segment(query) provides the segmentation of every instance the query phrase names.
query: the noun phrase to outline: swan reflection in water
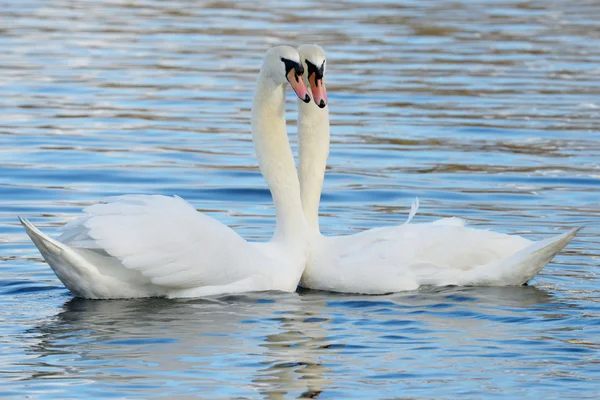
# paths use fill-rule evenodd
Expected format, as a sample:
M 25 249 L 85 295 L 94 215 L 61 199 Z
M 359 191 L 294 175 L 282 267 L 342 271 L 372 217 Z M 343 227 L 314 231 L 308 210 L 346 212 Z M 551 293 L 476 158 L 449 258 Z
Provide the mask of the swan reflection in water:
M 41 378 L 78 379 L 88 381 L 100 381 L 116 385 L 125 385 L 122 391 L 127 392 L 128 388 L 150 394 L 156 392 L 166 394 L 184 391 L 210 393 L 218 388 L 231 387 L 231 395 L 249 395 L 248 390 L 270 398 L 279 398 L 291 392 L 304 397 L 314 397 L 323 390 L 328 372 L 319 362 L 319 353 L 327 349 L 321 344 L 326 341 L 325 319 L 318 315 L 320 309 L 326 306 L 326 302 L 307 298 L 306 302 L 297 294 L 265 292 L 197 300 L 142 299 L 97 301 L 72 298 L 64 304 L 61 312 L 30 332 L 36 336 L 36 343 L 30 346 L 30 353 L 38 356 L 27 363 L 33 372 L 27 379 Z
M 413 372 L 419 374 L 451 368 L 456 356 L 447 352 L 450 348 L 468 354 L 474 342 L 485 340 L 500 346 L 496 351 L 511 351 L 510 343 L 520 325 L 510 324 L 510 319 L 523 317 L 523 310 L 539 309 L 535 318 L 557 317 L 570 306 L 556 300 L 546 291 L 532 287 L 486 288 L 468 288 L 446 287 L 382 296 L 359 296 L 307 291 L 288 293 L 266 292 L 198 300 L 145 299 L 100 301 L 73 299 L 65 303 L 60 313 L 30 331 L 36 341 L 29 346 L 31 358 L 23 363 L 33 373 L 25 379 L 46 378 L 71 382 L 100 384 L 127 393 L 178 395 L 218 392 L 232 397 L 259 394 L 266 398 L 334 396 L 349 385 L 369 384 L 374 375 L 385 376 Z M 348 370 L 356 368 L 365 375 L 364 381 L 345 382 Z M 384 350 L 401 346 L 403 352 L 390 353 Z M 432 357 L 439 357 L 439 365 L 431 365 Z M 397 342 L 386 347 L 385 341 Z

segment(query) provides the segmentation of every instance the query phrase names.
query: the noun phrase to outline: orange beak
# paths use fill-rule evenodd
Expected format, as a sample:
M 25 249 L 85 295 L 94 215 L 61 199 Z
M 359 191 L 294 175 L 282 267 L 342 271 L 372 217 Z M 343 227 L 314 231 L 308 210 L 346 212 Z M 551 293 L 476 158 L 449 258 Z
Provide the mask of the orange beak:
M 310 96 L 307 88 L 304 82 L 294 69 L 291 69 L 287 74 L 286 78 L 291 85 L 293 89 L 298 97 L 300 99 L 306 103 L 310 102 Z
M 315 104 L 321 108 L 324 108 L 327 104 L 327 99 L 326 90 L 322 78 L 316 78 L 316 73 L 312 73 L 309 78 L 309 81 Z

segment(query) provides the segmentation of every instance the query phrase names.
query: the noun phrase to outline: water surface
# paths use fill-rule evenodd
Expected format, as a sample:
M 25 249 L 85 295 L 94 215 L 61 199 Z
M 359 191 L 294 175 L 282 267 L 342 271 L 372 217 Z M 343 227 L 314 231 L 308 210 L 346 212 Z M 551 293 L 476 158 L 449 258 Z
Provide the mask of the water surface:
M 0 383 L 0 396 L 48 398 L 117 397 L 312 398 L 596 398 L 600 384 L 599 229 L 600 205 L 600 34 L 597 28 L 600 5 L 590 1 L 400 1 L 282 2 L 102 1 L 0 1 Z M 250 107 L 255 77 L 264 51 L 275 44 L 321 43 L 328 55 L 327 83 L 332 126 L 332 144 L 321 209 L 321 229 L 327 234 L 340 234 L 403 221 L 415 195 L 422 203 L 415 222 L 456 215 L 479 227 L 541 239 L 578 225 L 587 227 L 527 288 L 439 288 L 382 296 L 356 296 L 307 291 L 289 294 L 271 292 L 200 300 L 146 300 L 89 301 L 73 298 L 51 271 L 17 222 L 16 215 L 26 216 L 51 235 L 82 208 L 107 196 L 130 193 L 177 194 L 252 240 L 268 240 L 275 222 L 269 192 L 259 174 L 249 133 Z M 295 145 L 295 102 L 289 94 L 288 129 Z

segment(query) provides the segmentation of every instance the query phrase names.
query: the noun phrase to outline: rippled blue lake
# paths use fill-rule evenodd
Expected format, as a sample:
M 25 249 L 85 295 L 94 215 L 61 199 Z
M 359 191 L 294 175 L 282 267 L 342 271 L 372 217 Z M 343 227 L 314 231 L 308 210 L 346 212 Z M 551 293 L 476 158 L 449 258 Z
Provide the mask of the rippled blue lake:
M 0 0 L 0 396 L 39 398 L 153 397 L 174 398 L 493 398 L 596 399 L 600 388 L 600 34 L 598 27 L 600 4 L 592 1 L 418 1 L 260 2 Z M 332 126 L 332 144 L 321 208 L 321 229 L 327 234 L 341 234 L 404 221 L 415 195 L 422 201 L 415 222 L 457 215 L 477 226 L 538 240 L 583 224 L 586 229 L 527 286 L 508 288 L 438 288 L 381 296 L 356 296 L 309 291 L 287 294 L 274 292 L 183 301 L 159 299 L 100 301 L 76 300 L 50 270 L 18 224 L 17 214 L 29 218 L 51 236 L 84 207 L 108 196 L 128 193 L 177 194 L 250 239 L 269 239 L 274 225 L 274 208 L 254 157 L 249 125 L 253 85 L 264 51 L 275 44 L 321 43 L 328 55 L 327 83 Z M 288 129 L 295 148 L 295 101 L 289 93 Z

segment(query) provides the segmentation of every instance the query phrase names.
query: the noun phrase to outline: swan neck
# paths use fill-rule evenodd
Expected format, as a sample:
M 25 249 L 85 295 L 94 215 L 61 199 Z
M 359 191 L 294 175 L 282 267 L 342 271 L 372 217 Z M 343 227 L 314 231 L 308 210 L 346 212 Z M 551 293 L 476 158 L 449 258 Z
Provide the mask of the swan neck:
M 277 222 L 274 238 L 284 238 L 288 240 L 295 238 L 303 238 L 306 231 L 306 221 L 303 213 L 300 195 L 300 188 L 293 157 L 286 130 L 285 111 L 285 85 L 277 84 L 261 71 L 259 75 L 253 101 L 252 116 L 252 130 L 253 140 L 260 170 L 266 181 L 271 192 L 276 211 Z
M 314 230 L 319 230 L 318 218 L 320 201 L 330 144 L 330 131 L 328 106 L 322 109 L 312 102 L 306 104 L 300 101 L 298 103 L 299 177 L 302 205 L 309 227 Z

